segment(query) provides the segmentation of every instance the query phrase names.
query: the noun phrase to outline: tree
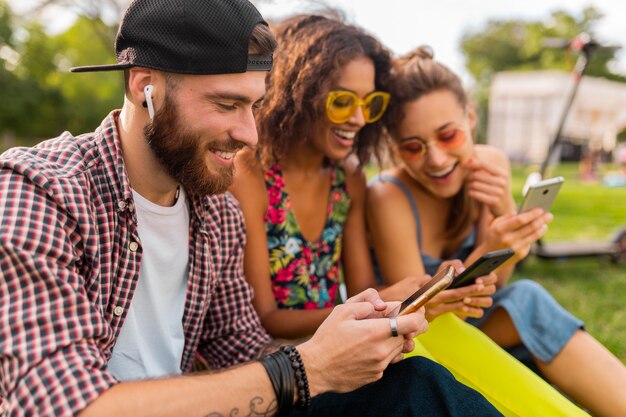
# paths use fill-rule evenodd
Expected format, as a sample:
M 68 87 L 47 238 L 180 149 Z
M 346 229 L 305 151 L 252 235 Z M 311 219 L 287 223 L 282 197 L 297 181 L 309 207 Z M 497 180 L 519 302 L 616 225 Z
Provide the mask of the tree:
M 0 96 L 0 139 L 7 133 L 12 136 L 16 134 L 21 134 L 24 125 L 23 118 L 25 103 L 29 101 L 29 93 L 35 90 L 34 86 L 19 77 L 15 70 L 18 60 L 19 53 L 15 50 L 16 46 L 13 37 L 13 16 L 9 7 L 4 1 L 0 0 L 0 90 L 2 93 Z
M 461 48 L 466 60 L 466 67 L 476 81 L 475 98 L 480 119 L 479 134 L 479 141 L 484 141 L 487 114 L 489 85 L 494 74 L 499 71 L 520 70 L 538 70 L 553 69 L 567 71 L 572 69 L 576 59 L 568 49 L 546 48 L 545 43 L 546 39 L 555 38 L 569 40 L 586 31 L 593 37 L 595 25 L 604 17 L 595 7 L 586 7 L 578 18 L 563 11 L 555 11 L 546 19 L 537 21 L 513 20 L 490 20 L 483 28 L 463 34 Z M 600 49 L 595 51 L 585 74 L 620 81 L 626 81 L 626 77 L 611 72 L 608 65 L 615 55 L 615 49 Z
M 72 11 L 78 17 L 84 17 L 91 21 L 98 22 L 96 21 L 104 22 L 109 21 L 116 24 L 130 0 L 37 0 L 23 15 L 24 18 L 28 17 L 28 20 L 38 19 L 38 17 L 55 8 L 59 8 Z M 111 47 L 114 43 L 116 31 L 101 30 L 102 25 L 98 25 L 90 30 L 104 46 Z
M 85 17 L 79 17 L 71 28 L 59 35 L 52 38 L 57 52 L 55 56 L 55 71 L 51 72 L 48 78 L 48 84 L 53 86 L 60 91 L 64 99 L 62 104 L 64 119 L 64 128 L 75 133 L 93 130 L 112 109 L 121 107 L 124 92 L 123 79 L 123 73 L 119 71 L 92 73 L 69 73 L 69 68 L 75 66 L 114 63 L 115 59 L 113 44 L 109 45 L 94 40 L 92 36 L 85 36 L 85 34 L 97 32 L 113 38 L 116 32 L 116 27 L 106 25 L 100 20 L 95 20 Z
M 27 36 L 14 37 L 15 20 L 6 4 L 0 0 L 0 89 L 3 93 L 0 97 L 0 138 L 7 132 L 22 142 L 30 143 L 57 135 L 65 129 L 75 133 L 93 130 L 110 110 L 120 106 L 123 95 L 123 78 L 120 72 L 96 74 L 71 74 L 67 71 L 72 66 L 115 62 L 112 42 L 106 46 L 101 36 L 114 39 L 117 28 L 105 24 L 98 18 L 79 17 L 66 32 L 53 36 L 47 34 L 44 27 L 36 20 L 21 21 L 21 32 Z M 2 59 L 2 47 L 11 60 Z

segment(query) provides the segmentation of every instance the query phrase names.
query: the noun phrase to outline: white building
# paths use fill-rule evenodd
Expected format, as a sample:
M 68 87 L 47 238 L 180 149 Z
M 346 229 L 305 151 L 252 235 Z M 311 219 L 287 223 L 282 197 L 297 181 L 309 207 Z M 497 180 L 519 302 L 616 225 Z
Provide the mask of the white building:
M 492 82 L 490 94 L 488 128 L 487 137 L 489 143 L 506 151 L 512 160 L 534 163 L 542 163 L 546 156 L 548 148 L 554 137 L 566 103 L 574 86 L 574 81 L 571 74 L 555 71 L 536 71 L 532 72 L 503 72 L 496 74 Z M 598 78 L 584 76 L 582 80 L 566 121 L 562 134 L 571 143 L 584 145 L 596 150 L 614 151 L 617 135 L 626 128 L 626 84 Z

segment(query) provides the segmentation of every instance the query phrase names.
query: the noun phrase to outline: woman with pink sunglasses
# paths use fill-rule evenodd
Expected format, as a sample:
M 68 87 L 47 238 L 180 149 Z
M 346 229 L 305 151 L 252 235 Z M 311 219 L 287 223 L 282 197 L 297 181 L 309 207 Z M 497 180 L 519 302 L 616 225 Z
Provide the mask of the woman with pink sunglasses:
M 546 379 L 595 415 L 626 415 L 626 398 L 621 394 L 626 383 L 626 367 L 583 329 L 583 323 L 562 308 L 542 287 L 530 280 L 522 280 L 506 285 L 516 262 L 527 256 L 531 244 L 545 233 L 552 216 L 538 209 L 518 214 L 511 193 L 510 163 L 502 151 L 488 145 L 474 145 L 472 138 L 476 118 L 458 77 L 445 66 L 434 60 L 430 49 L 423 47 L 395 60 L 390 90 L 393 98 L 384 121 L 391 134 L 394 167 L 373 179 L 368 188 L 367 216 L 378 268 L 385 283 L 392 284 L 409 275 L 433 274 L 445 259 L 460 259 L 467 266 L 487 252 L 510 247 L 515 251 L 514 258 L 497 270 L 498 282 L 492 305 L 479 298 L 455 296 L 456 289 L 443 291 L 427 305 L 427 313 L 452 312 L 479 328 L 498 344 L 542 374 Z

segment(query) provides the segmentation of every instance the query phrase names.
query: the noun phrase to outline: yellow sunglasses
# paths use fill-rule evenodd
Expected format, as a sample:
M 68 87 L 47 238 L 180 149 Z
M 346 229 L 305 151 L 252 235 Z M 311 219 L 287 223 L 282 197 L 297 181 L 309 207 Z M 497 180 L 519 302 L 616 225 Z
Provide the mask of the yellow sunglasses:
M 343 90 L 337 90 L 335 91 L 329 91 L 326 103 L 326 112 L 330 121 L 336 124 L 345 123 L 354 115 L 358 107 L 362 108 L 364 119 L 366 123 L 373 123 L 380 119 L 384 113 L 388 105 L 390 98 L 390 93 L 379 91 L 372 92 L 362 99 L 352 92 Z

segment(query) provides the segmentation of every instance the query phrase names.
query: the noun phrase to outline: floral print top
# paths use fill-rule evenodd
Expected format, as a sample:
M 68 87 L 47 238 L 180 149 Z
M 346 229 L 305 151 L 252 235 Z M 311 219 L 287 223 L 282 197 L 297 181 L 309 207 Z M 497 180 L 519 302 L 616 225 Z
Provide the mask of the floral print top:
M 286 309 L 318 309 L 334 306 L 341 278 L 341 257 L 343 230 L 350 204 L 346 186 L 345 173 L 342 167 L 336 166 L 331 175 L 331 187 L 327 206 L 325 226 L 320 239 L 316 242 L 310 242 L 303 237 L 291 207 L 289 196 L 285 189 L 284 178 L 278 164 L 265 171 L 265 181 L 268 194 L 268 210 L 265 216 L 265 226 L 268 242 L 272 287 L 278 307 Z

